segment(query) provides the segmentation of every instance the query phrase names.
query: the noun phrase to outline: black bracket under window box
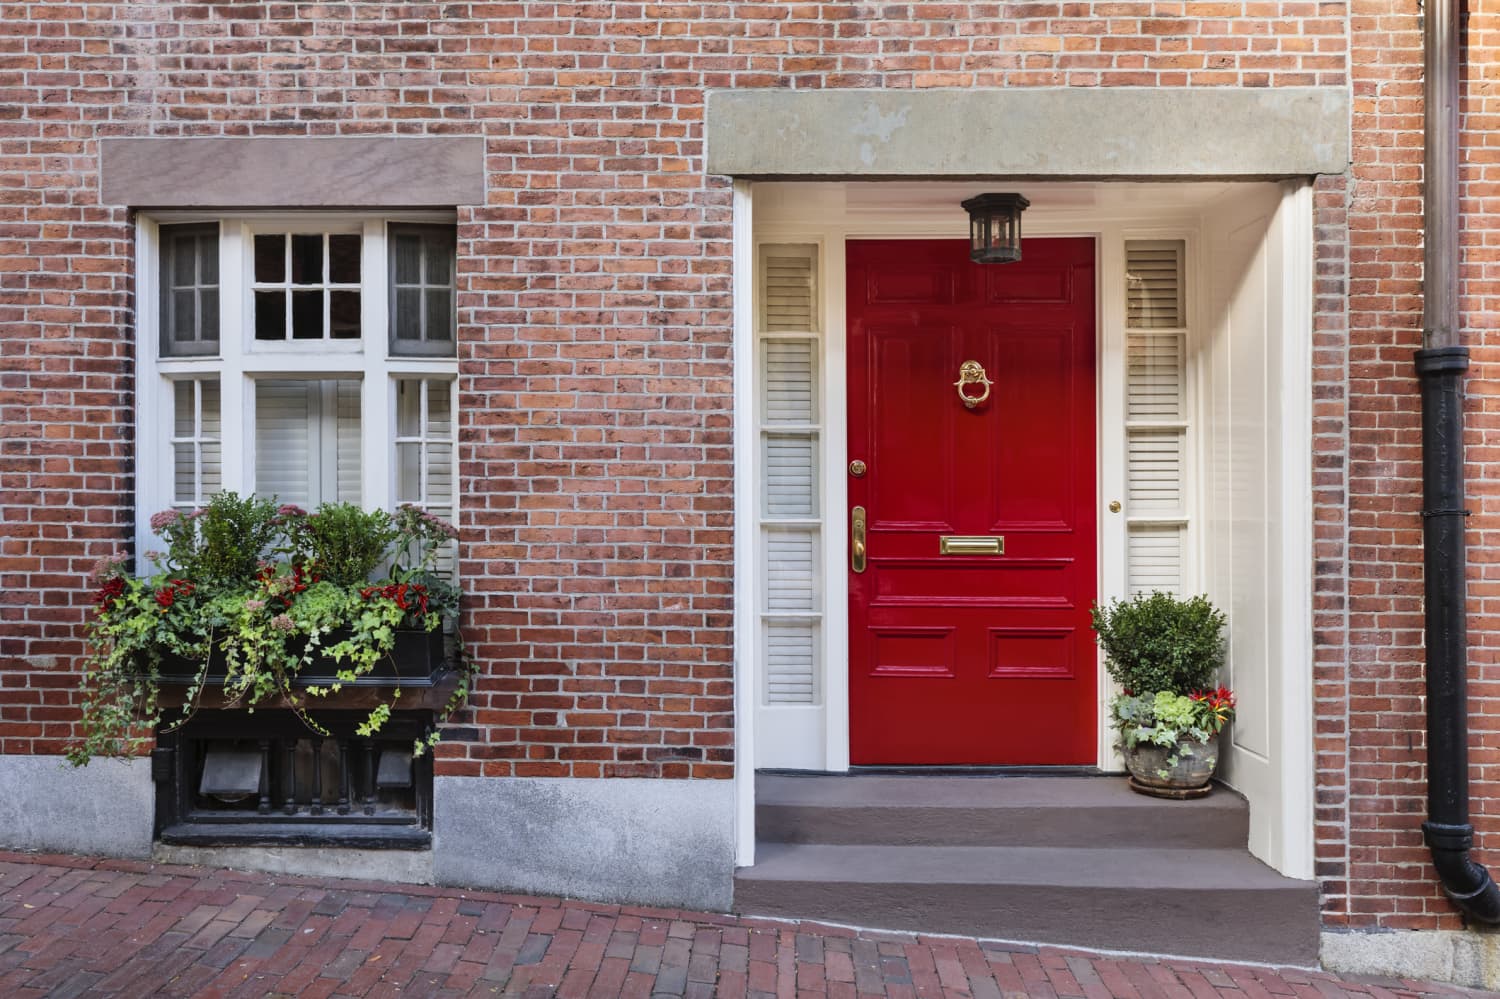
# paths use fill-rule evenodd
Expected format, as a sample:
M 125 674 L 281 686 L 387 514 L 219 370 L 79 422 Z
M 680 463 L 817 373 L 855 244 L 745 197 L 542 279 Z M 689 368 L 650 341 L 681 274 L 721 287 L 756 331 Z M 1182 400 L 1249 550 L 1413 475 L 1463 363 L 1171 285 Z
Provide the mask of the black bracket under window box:
M 158 732 L 158 751 L 153 755 L 157 837 L 164 843 L 201 846 L 269 845 L 421 850 L 431 846 L 433 769 L 431 752 L 416 755 L 413 746 L 431 733 L 436 717 L 432 710 L 394 710 L 375 735 L 357 734 L 369 712 L 345 707 L 314 712 L 319 729 L 310 728 L 296 712 L 285 709 L 198 709 L 182 725 L 165 724 Z M 346 693 L 357 699 L 377 692 L 367 688 Z

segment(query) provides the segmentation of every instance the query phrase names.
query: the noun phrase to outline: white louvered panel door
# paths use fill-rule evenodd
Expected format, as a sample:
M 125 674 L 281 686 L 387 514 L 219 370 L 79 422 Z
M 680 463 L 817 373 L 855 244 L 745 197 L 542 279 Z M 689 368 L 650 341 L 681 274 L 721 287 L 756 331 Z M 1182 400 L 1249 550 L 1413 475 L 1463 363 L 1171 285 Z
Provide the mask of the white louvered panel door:
M 758 328 L 760 473 L 761 647 L 761 702 L 765 705 L 815 705 L 821 702 L 821 632 L 823 605 L 820 557 L 821 500 L 818 489 L 822 437 L 816 386 L 818 356 L 816 250 L 813 246 L 768 245 L 760 247 Z
M 1185 460 L 1187 452 L 1186 331 L 1184 242 L 1180 240 L 1127 240 L 1125 244 L 1126 276 L 1126 447 L 1127 582 L 1130 593 L 1159 590 L 1177 593 L 1184 591 L 1186 534 L 1188 527 Z

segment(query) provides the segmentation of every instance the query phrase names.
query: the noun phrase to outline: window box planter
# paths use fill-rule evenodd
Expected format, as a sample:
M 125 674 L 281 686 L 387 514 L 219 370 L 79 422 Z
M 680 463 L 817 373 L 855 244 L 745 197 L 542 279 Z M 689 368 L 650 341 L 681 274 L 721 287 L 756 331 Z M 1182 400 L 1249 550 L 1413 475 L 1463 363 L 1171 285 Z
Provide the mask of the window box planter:
M 459 592 L 436 568 L 441 559 L 450 558 L 457 532 L 450 524 L 416 507 L 403 506 L 394 513 L 362 510 L 350 504 L 324 504 L 313 513 L 254 497 L 220 492 L 201 510 L 186 514 L 173 510 L 152 516 L 152 527 L 168 547 L 150 557 L 157 571 L 137 577 L 126 571 L 124 557 L 107 558 L 98 568 L 88 658 L 82 682 L 82 738 L 67 754 L 76 766 L 97 755 L 133 756 L 150 749 L 154 731 L 169 735 L 190 722 L 198 710 L 286 711 L 318 739 L 329 731 L 317 712 L 363 710 L 355 735 L 373 739 L 396 709 L 429 711 L 433 717 L 410 752 L 419 757 L 439 738 L 439 727 L 466 699 L 471 667 L 455 624 Z
M 342 666 L 329 656 L 318 656 L 298 674 L 294 682 L 296 686 L 328 686 L 336 683 L 358 687 L 432 687 L 438 676 L 449 668 L 451 661 L 445 652 L 444 630 L 396 629 L 394 648 L 390 654 L 379 659 L 371 671 L 351 681 L 339 681 L 339 669 L 348 669 L 347 663 Z M 187 686 L 195 682 L 202 664 L 168 652 L 162 656 L 158 669 L 158 680 L 163 685 Z M 210 657 L 204 682 L 207 687 L 222 686 L 227 674 L 225 654 L 217 648 Z M 334 631 L 324 644 L 332 645 L 348 637 L 348 632 Z

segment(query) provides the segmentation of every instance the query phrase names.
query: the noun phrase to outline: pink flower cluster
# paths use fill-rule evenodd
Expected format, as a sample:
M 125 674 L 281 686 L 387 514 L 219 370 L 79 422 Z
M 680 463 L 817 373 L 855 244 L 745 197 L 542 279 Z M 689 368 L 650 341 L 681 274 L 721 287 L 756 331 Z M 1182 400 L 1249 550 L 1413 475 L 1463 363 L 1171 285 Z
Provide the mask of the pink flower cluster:
M 177 522 L 182 516 L 178 510 L 168 509 L 153 514 L 150 519 L 149 526 L 153 532 L 159 533 Z
M 453 525 L 441 518 L 435 516 L 412 504 L 403 504 L 404 508 L 415 512 L 419 520 L 434 530 L 450 539 L 458 539 L 459 533 Z

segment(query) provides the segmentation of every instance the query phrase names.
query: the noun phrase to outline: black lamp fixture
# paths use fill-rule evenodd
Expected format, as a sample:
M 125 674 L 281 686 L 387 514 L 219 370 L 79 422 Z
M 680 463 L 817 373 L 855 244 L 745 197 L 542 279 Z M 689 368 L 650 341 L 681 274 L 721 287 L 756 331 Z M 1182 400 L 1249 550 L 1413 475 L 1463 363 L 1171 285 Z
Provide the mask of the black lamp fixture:
M 1021 260 L 1021 214 L 1030 204 L 1028 199 L 1018 193 L 986 193 L 963 201 L 962 206 L 970 216 L 970 258 L 974 263 L 987 264 L 1015 262 Z

